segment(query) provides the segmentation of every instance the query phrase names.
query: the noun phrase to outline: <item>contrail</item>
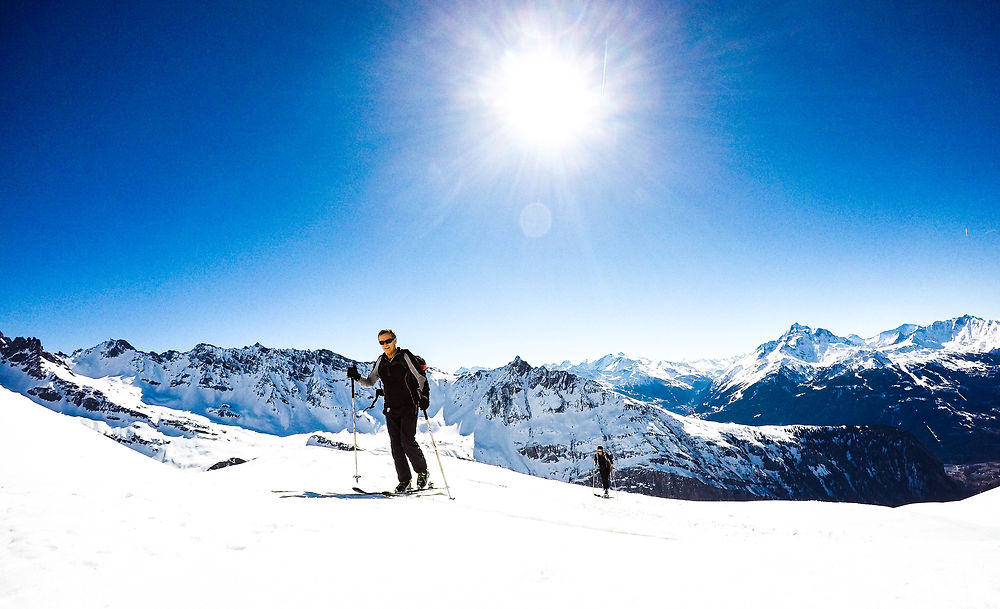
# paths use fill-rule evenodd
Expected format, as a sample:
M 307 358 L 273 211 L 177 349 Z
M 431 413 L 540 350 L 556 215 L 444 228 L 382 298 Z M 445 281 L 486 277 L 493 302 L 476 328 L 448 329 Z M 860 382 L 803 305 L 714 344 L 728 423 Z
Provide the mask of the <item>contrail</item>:
M 604 60 L 602 78 L 602 95 L 604 94 L 605 90 L 606 79 L 607 67 L 608 43 L 608 39 L 606 39 L 605 43 Z

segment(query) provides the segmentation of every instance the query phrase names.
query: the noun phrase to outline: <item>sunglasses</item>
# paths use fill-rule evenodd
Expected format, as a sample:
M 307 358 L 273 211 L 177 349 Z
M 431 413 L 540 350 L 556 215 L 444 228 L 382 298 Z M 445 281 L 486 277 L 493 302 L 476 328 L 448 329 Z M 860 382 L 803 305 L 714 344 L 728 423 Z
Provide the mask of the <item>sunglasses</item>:
M 384 340 L 379 340 L 378 342 L 382 345 L 387 345 L 391 343 L 396 340 L 395 337 Z

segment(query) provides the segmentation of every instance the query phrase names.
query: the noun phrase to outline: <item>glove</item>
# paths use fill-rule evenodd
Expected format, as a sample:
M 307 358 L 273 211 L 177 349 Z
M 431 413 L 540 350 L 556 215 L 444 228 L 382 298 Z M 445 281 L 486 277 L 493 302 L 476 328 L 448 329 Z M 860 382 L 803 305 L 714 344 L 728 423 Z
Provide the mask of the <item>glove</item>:
M 361 379 L 361 376 L 356 366 L 351 364 L 347 370 L 347 377 L 352 380 L 356 381 Z
M 425 415 L 429 405 L 429 398 L 425 396 L 421 398 L 419 404 L 419 408 L 425 412 Z

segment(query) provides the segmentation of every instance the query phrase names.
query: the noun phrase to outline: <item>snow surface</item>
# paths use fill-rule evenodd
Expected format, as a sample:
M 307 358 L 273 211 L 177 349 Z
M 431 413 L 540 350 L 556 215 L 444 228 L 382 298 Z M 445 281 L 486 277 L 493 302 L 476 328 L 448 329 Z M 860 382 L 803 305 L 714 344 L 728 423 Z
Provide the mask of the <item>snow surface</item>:
M 351 494 L 355 453 L 308 445 L 305 436 L 289 436 L 258 447 L 257 457 L 245 464 L 209 472 L 172 467 L 147 458 L 81 425 L 78 419 L 53 412 L 0 387 L 0 608 L 183 607 L 415 606 L 420 607 L 625 607 L 1000 608 L 1000 488 L 958 503 L 913 505 L 895 509 L 849 504 L 780 502 L 720 503 L 690 502 L 619 493 L 610 501 L 594 497 L 591 488 L 550 481 L 446 455 L 442 461 L 456 500 L 441 496 L 361 499 Z M 374 436 L 364 435 L 358 444 L 372 448 L 358 454 L 363 486 L 382 490 L 393 485 L 391 460 Z M 434 482 L 442 483 L 433 454 L 426 445 Z

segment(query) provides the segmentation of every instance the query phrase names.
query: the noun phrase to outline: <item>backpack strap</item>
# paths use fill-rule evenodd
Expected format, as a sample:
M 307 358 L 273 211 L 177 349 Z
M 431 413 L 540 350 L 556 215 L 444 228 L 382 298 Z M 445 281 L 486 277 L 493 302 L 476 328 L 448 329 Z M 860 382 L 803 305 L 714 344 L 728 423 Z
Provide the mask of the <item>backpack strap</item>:
M 401 350 L 404 360 L 407 364 L 411 372 L 417 381 L 420 394 L 422 395 L 427 384 L 426 374 L 425 370 L 427 365 L 423 365 L 424 370 L 418 370 L 412 355 L 409 351 L 404 349 L 405 350 Z

